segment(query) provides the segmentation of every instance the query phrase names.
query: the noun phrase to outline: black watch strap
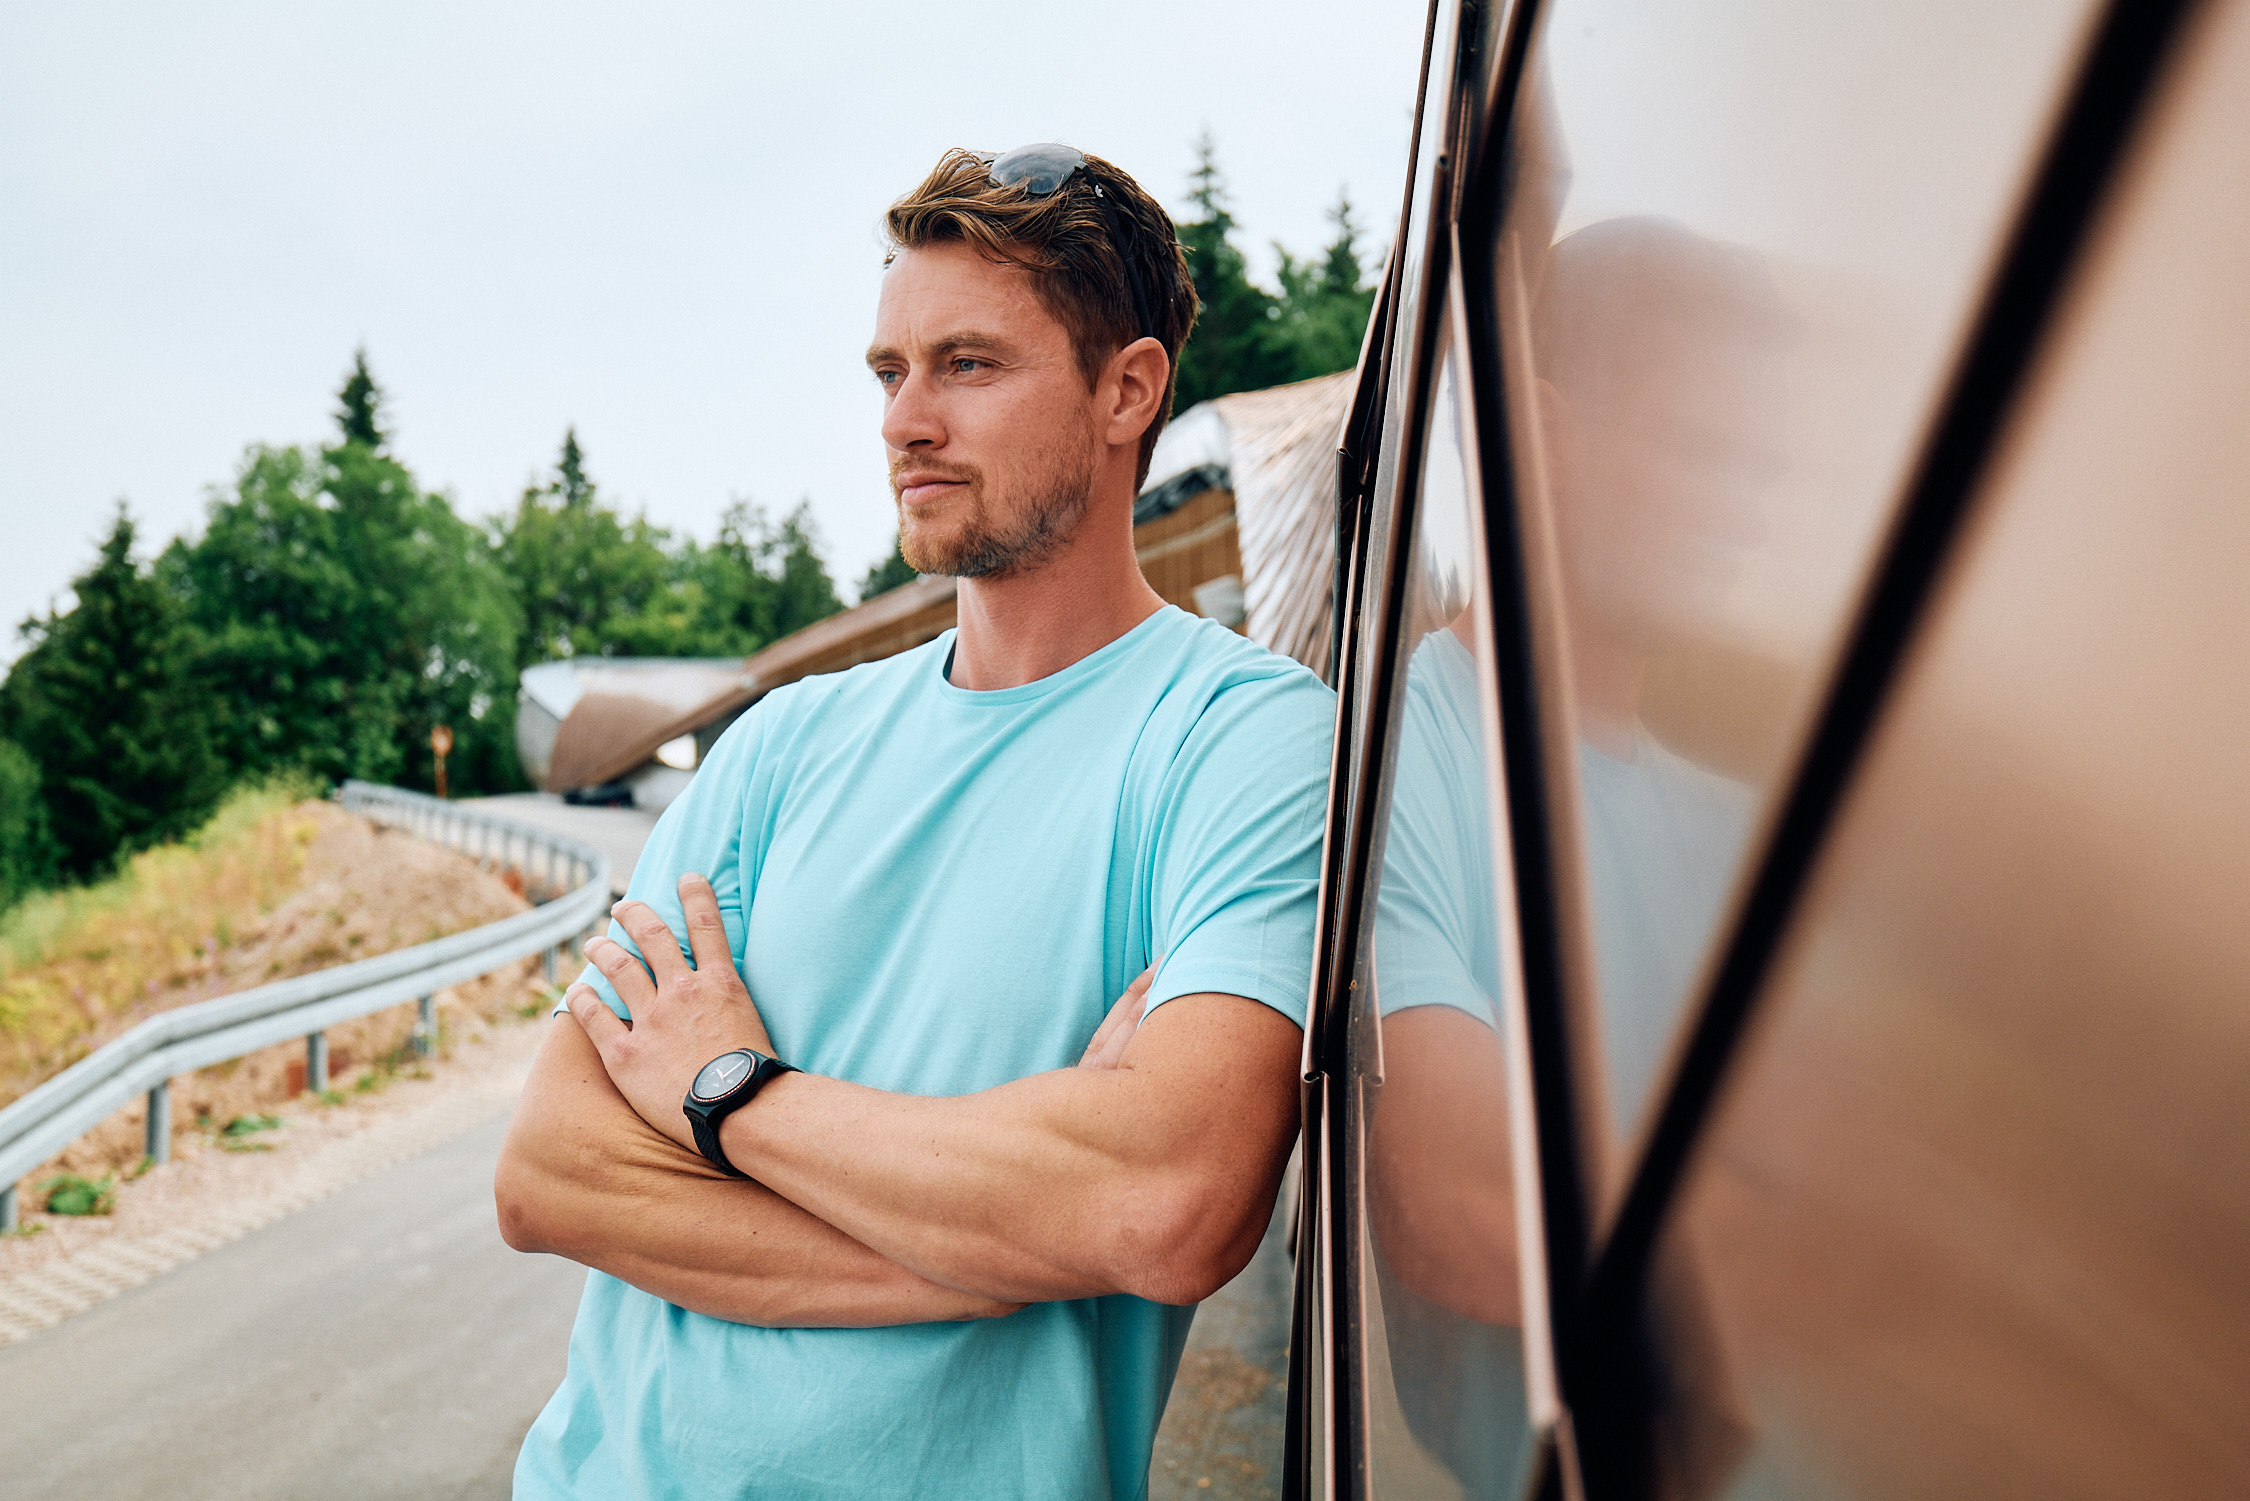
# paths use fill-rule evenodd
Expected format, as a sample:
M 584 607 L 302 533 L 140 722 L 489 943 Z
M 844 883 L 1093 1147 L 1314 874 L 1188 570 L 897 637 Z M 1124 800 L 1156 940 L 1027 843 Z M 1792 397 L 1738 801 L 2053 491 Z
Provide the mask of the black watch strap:
M 750 1102 L 769 1081 L 783 1074 L 797 1071 L 793 1066 L 745 1047 L 720 1055 L 696 1075 L 699 1084 L 723 1064 L 731 1064 L 740 1075 L 723 1092 L 700 1096 L 692 1084 L 683 1106 L 699 1152 L 731 1177 L 748 1178 L 728 1160 L 720 1143 L 720 1126 L 727 1117 Z M 741 1069 L 735 1059 L 748 1063 L 747 1069 Z

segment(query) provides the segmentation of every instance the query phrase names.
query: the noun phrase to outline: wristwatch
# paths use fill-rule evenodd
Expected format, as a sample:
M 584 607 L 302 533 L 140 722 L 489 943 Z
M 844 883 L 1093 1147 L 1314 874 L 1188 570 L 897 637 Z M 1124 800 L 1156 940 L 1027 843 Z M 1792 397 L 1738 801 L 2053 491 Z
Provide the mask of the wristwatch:
M 702 1067 L 692 1082 L 682 1107 L 691 1124 L 697 1148 L 704 1156 L 730 1176 L 748 1178 L 728 1160 L 720 1144 L 719 1131 L 724 1118 L 749 1103 L 766 1084 L 779 1075 L 797 1071 L 792 1066 L 746 1047 L 721 1054 Z

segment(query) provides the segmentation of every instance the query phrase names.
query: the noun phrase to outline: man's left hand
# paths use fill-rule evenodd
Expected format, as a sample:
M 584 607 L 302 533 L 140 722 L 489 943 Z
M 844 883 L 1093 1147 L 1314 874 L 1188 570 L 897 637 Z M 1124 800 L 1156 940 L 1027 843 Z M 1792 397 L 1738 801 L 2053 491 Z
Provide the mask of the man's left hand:
M 586 956 L 609 980 L 632 1014 L 632 1022 L 623 1022 L 589 985 L 573 985 L 565 1002 L 598 1051 L 611 1080 L 639 1114 L 655 1128 L 692 1149 L 694 1138 L 682 1106 L 695 1074 L 718 1055 L 743 1046 L 771 1055 L 774 1047 L 736 967 L 714 891 L 704 876 L 690 873 L 680 879 L 679 889 L 693 964 L 682 955 L 678 938 L 652 908 L 631 899 L 617 904 L 612 915 L 639 946 L 643 959 L 609 938 L 595 938 L 585 945 Z

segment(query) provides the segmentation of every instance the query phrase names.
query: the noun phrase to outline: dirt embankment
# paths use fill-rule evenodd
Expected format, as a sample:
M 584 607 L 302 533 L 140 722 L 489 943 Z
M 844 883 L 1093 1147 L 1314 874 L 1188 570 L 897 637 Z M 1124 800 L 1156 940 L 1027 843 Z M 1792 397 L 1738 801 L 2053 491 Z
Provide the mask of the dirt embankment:
M 0 1016 L 0 1103 L 10 1100 L 151 1014 L 436 938 L 520 912 L 530 905 L 518 874 L 488 870 L 467 855 L 345 813 L 328 803 L 309 801 L 276 811 L 245 832 L 260 879 L 239 879 L 242 900 L 195 912 L 200 935 L 177 932 L 183 910 L 210 906 L 192 868 L 157 874 L 183 886 L 135 929 L 130 910 L 118 910 L 114 933 L 94 921 L 40 962 L 6 977 L 9 1014 Z M 253 1143 L 219 1134 L 236 1117 L 266 1113 L 304 1094 L 305 1048 L 296 1040 L 173 1081 L 175 1149 Z M 418 1063 L 410 1051 L 415 1009 L 410 1003 L 328 1029 L 332 1089 L 347 1097 L 368 1092 Z M 438 995 L 440 1043 L 541 1008 L 532 986 L 538 961 L 528 959 Z M 28 1178 L 34 1186 L 59 1170 L 93 1176 L 130 1171 L 142 1156 L 144 1104 L 123 1109 Z M 210 880 L 224 882 L 233 868 L 213 855 Z M 287 862 L 285 893 L 276 889 L 275 862 Z M 176 930 L 158 942 L 147 931 L 164 926 Z M 304 1109 L 328 1108 L 304 1095 Z

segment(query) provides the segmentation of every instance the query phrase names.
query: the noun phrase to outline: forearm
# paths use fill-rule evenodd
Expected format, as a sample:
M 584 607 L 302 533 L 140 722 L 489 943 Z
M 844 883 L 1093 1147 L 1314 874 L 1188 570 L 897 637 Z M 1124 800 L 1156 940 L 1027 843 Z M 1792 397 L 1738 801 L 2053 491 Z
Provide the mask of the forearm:
M 516 1249 L 552 1252 L 613 1275 L 675 1305 L 730 1321 L 774 1327 L 871 1326 L 987 1317 L 1009 1311 L 1010 1306 L 922 1278 L 756 1183 L 733 1179 L 643 1122 L 611 1084 L 596 1053 L 573 1021 L 552 1023 L 509 1134 L 495 1184 L 504 1235 Z
M 1247 1263 L 1265 1224 L 1296 1124 L 1294 1025 L 1262 1006 L 1232 996 L 1174 1000 L 1137 1035 L 1119 1069 L 1060 1069 L 967 1097 L 927 1098 L 891 1094 L 831 1079 L 787 1075 L 727 1122 L 722 1134 L 729 1158 L 795 1204 L 925 1278 L 1003 1301 L 1040 1301 L 1124 1292 L 1181 1304 L 1205 1297 Z

